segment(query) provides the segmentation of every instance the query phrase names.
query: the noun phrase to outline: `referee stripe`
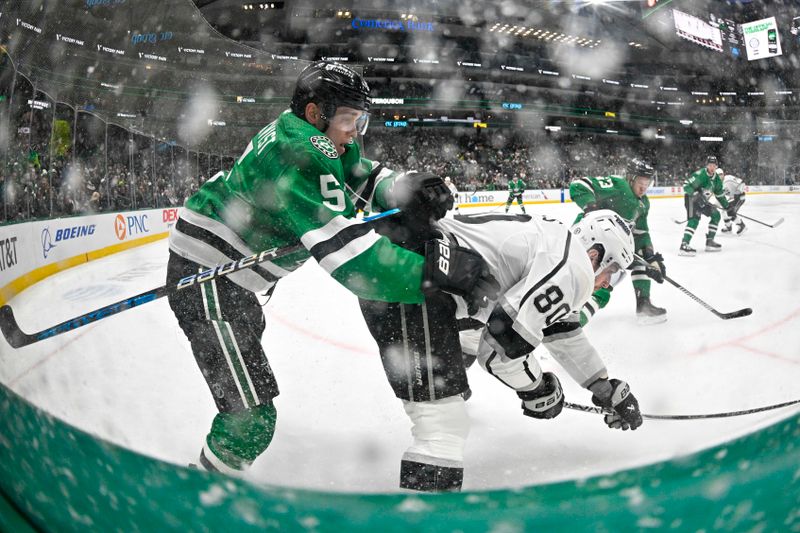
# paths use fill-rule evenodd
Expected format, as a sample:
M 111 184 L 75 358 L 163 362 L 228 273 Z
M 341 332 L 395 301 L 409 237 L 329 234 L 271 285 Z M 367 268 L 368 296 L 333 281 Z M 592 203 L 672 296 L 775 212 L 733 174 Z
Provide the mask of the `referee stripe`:
M 519 308 L 523 306 L 528 298 L 550 279 L 565 265 L 568 258 L 571 241 L 572 233 L 568 231 L 563 256 L 560 262 L 556 265 L 552 271 L 551 271 L 538 282 L 525 294 L 520 303 Z

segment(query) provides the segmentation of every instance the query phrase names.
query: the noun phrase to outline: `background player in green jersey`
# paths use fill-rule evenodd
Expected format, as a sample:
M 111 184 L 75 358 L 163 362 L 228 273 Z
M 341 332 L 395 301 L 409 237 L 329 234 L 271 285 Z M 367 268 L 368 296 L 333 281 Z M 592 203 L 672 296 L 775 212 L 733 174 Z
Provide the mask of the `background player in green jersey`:
M 400 176 L 361 156 L 356 136 L 366 130 L 369 88 L 358 73 L 337 63 L 317 62 L 304 69 L 297 81 L 290 108 L 253 138 L 231 170 L 215 175 L 187 200 L 169 240 L 168 284 L 213 266 L 240 259 L 256 252 L 303 243 L 297 252 L 170 295 L 169 301 L 219 409 L 201 452 L 199 467 L 235 474 L 250 465 L 271 443 L 277 415 L 273 400 L 279 389 L 261 344 L 266 319 L 255 293 L 272 290 L 276 282 L 312 257 L 338 281 L 362 299 L 419 304 L 424 300 L 422 285 L 428 290 L 442 289 L 465 295 L 478 306 L 486 301 L 474 291 L 486 266 L 479 254 L 454 246 L 432 246 L 426 257 L 397 246 L 354 218 L 357 206 L 375 212 L 402 205 L 412 200 L 427 206 L 432 218 L 441 218 L 452 205 L 452 195 L 439 177 L 411 172 Z
M 642 160 L 634 159 L 629 162 L 627 171 L 628 179 L 617 176 L 583 178 L 573 181 L 570 185 L 570 197 L 583 211 L 576 220 L 580 220 L 585 213 L 600 209 L 609 209 L 617 213 L 632 226 L 636 252 L 647 261 L 647 266 L 636 262 L 631 269 L 631 276 L 636 296 L 636 306 L 637 320 L 640 324 L 655 324 L 666 320 L 666 310 L 653 305 L 650 300 L 651 278 L 662 284 L 666 273 L 662 255 L 655 252 L 649 232 L 647 217 L 650 205 L 646 192 L 654 174 L 654 168 Z M 585 325 L 598 309 L 604 307 L 609 301 L 612 287 L 598 289 L 593 293 L 592 298 L 585 304 L 581 314 L 581 323 Z
M 505 208 L 505 212 L 508 213 L 514 199 L 516 199 L 518 204 L 521 208 L 522 212 L 526 213 L 523 200 L 523 194 L 526 188 L 526 184 L 521 177 L 509 179 L 508 188 L 509 194 Z
M 684 182 L 685 204 L 688 218 L 678 255 L 687 256 L 696 256 L 696 250 L 689 245 L 699 224 L 701 214 L 710 217 L 705 250 L 709 252 L 721 251 L 721 245 L 714 240 L 721 217 L 720 212 L 709 201 L 709 196 L 714 195 L 724 209 L 728 209 L 728 202 L 724 194 L 722 180 L 716 172 L 718 165 L 717 158 L 709 155 L 706 167 L 700 169 L 695 172 Z

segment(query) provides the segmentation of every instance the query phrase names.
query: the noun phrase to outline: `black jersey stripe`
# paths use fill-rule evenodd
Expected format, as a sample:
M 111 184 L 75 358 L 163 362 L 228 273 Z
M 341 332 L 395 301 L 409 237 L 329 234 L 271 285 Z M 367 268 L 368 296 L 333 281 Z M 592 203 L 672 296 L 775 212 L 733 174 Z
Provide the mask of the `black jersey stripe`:
M 501 304 L 495 307 L 487 321 L 487 328 L 489 333 L 500 345 L 509 359 L 517 359 L 533 351 L 536 348 L 528 342 L 516 331 L 513 328 L 514 321 L 503 308 Z
M 182 218 L 179 218 L 175 227 L 176 231 L 202 242 L 208 244 L 233 261 L 246 257 L 229 243 L 217 235 L 210 231 L 189 222 Z M 270 282 L 277 282 L 280 278 L 267 270 L 261 265 L 254 265 L 252 268 L 254 272 Z M 215 266 L 213 265 L 204 265 L 207 266 Z
M 564 321 L 562 322 L 557 322 L 543 329 L 543 336 L 545 339 L 550 336 L 572 332 L 576 330 L 581 329 L 579 322 L 570 322 Z
M 566 263 L 568 258 L 571 242 L 572 233 L 568 231 L 563 256 L 559 263 L 555 266 L 553 270 L 551 271 L 540 280 L 525 294 L 520 303 L 520 308 L 525 304 L 526 300 L 559 271 Z
M 330 254 L 339 251 L 353 241 L 361 237 L 374 230 L 374 226 L 370 224 L 355 223 L 347 226 L 331 237 L 312 246 L 309 251 L 314 258 L 319 262 Z
M 374 189 L 378 175 L 385 169 L 381 164 L 378 164 L 369 175 L 365 184 L 359 191 L 354 191 L 354 194 L 358 197 L 355 203 L 355 209 L 362 210 L 366 207 L 368 199 L 371 199 L 374 193 Z

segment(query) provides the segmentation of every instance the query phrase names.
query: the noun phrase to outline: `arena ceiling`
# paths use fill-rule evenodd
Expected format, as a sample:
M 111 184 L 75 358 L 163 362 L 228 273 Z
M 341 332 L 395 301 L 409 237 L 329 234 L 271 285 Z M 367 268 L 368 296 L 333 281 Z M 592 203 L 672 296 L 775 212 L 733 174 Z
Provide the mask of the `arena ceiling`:
M 599 1 L 482 2 L 415 0 L 402 3 L 381 0 L 369 3 L 308 1 L 267 2 L 235 0 L 10 0 L 0 4 L 0 39 L 16 69 L 50 98 L 142 132 L 199 149 L 231 145 L 231 151 L 286 106 L 294 78 L 307 61 L 323 57 L 339 59 L 358 66 L 378 88 L 403 80 L 509 86 L 569 99 L 581 91 L 623 101 L 658 103 L 663 86 L 716 91 L 729 87 L 744 94 L 767 87 L 767 93 L 796 87 L 799 94 L 797 45 L 788 31 L 782 32 L 784 55 L 752 62 L 725 51 L 715 51 L 676 36 L 670 9 L 682 9 L 700 18 L 745 21 L 776 15 L 786 31 L 794 15 L 789 0 L 747 3 L 712 0 L 672 0 L 650 14 L 636 1 Z M 426 105 L 438 113 L 448 107 L 447 98 Z M 584 89 L 594 83 L 600 90 Z

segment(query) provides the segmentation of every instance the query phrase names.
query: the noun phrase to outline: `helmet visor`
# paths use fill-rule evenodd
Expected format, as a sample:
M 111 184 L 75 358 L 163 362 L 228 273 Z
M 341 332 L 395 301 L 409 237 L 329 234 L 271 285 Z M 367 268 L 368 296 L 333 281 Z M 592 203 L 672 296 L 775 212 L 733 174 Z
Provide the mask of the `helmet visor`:
M 367 130 L 369 122 L 369 113 L 365 111 L 359 110 L 352 108 L 345 108 L 339 107 L 333 117 L 329 119 L 329 127 L 334 128 L 340 131 L 351 131 L 354 129 L 360 135 L 364 135 Z

